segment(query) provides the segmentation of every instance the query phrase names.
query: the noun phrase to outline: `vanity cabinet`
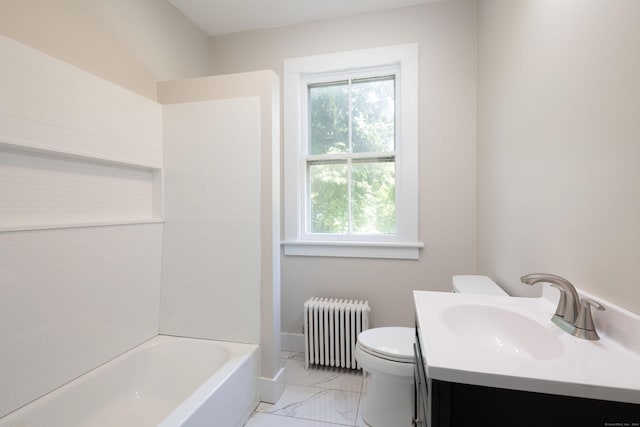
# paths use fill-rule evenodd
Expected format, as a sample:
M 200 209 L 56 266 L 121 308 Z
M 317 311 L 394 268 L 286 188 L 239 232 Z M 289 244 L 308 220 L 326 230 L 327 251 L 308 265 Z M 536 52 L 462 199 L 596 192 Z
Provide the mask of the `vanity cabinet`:
M 422 355 L 419 334 L 416 334 L 416 343 L 414 347 L 416 362 L 414 378 L 414 418 L 413 425 L 417 427 L 461 427 L 480 426 L 503 427 L 571 427 L 640 426 L 640 405 L 618 402 L 548 394 L 450 382 L 428 378 L 424 359 Z

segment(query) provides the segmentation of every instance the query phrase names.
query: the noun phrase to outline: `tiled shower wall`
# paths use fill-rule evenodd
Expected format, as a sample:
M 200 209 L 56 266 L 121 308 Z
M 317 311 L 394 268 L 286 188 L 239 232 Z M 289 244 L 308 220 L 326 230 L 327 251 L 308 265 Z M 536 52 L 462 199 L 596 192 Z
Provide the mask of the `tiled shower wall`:
M 5 231 L 0 232 L 0 417 L 127 350 L 158 333 L 163 225 L 142 224 Z M 5 37 L 0 37 L 0 141 L 28 144 L 129 162 L 162 165 L 162 106 Z M 80 161 L 75 168 L 65 163 L 74 161 L 40 154 L 36 155 L 0 145 L 0 186 L 6 189 L 0 196 L 0 226 L 30 228 L 30 221 L 42 221 L 57 213 L 54 223 L 74 223 L 132 219 L 139 220 L 151 215 L 147 205 L 127 205 L 127 199 L 112 199 L 118 195 L 99 191 L 100 186 L 109 187 L 128 180 L 138 183 L 137 192 L 152 191 L 143 170 L 114 169 Z M 85 218 L 76 210 L 61 212 L 46 206 L 47 197 L 70 186 L 90 201 L 89 205 L 103 207 L 92 210 L 92 218 Z M 30 203 L 32 213 L 39 209 L 38 200 L 48 211 L 31 220 L 19 215 L 9 218 L 7 214 L 16 203 Z M 74 181 L 86 183 L 89 174 L 100 184 L 91 189 L 74 186 Z M 108 218 L 99 218 L 99 211 L 109 214 L 108 208 L 120 210 Z M 67 175 L 60 181 L 60 172 L 78 174 L 77 179 Z M 25 174 L 39 178 L 24 184 Z M 19 183 L 25 191 L 15 191 Z
M 165 227 L 162 278 L 162 296 L 160 330 L 163 334 L 252 343 L 260 343 L 261 296 L 260 281 L 261 262 L 260 221 L 260 99 L 256 97 L 170 104 L 164 106 Z
M 161 123 L 162 109 L 161 105 L 65 63 L 0 35 L 0 136 L 27 140 L 33 142 L 136 162 L 162 164 L 162 151 L 161 147 L 162 131 Z

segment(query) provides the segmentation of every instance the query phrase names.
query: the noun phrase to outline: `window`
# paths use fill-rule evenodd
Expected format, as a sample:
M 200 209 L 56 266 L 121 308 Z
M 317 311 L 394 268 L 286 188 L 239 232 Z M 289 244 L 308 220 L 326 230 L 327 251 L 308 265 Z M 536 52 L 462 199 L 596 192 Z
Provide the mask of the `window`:
M 358 236 L 392 234 L 396 232 L 395 158 L 395 75 L 390 76 L 361 78 L 307 84 L 306 132 L 302 132 L 306 138 L 304 159 L 306 172 L 304 200 L 307 215 L 305 225 L 306 234 L 332 235 L 339 239 L 348 236 Z
M 285 138 L 285 255 L 342 256 L 417 259 L 421 244 L 417 240 L 418 197 L 417 188 L 417 44 L 285 60 L 284 86 Z

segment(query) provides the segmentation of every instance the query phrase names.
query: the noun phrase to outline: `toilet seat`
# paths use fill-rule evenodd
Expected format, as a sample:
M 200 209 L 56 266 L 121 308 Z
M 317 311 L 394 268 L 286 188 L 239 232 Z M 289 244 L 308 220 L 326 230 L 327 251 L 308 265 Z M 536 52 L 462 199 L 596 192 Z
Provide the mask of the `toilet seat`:
M 375 357 L 385 360 L 401 363 L 414 363 L 414 358 L 413 347 L 415 332 L 413 328 L 397 327 L 385 327 L 370 329 L 362 332 L 358 337 L 358 344 L 363 351 Z

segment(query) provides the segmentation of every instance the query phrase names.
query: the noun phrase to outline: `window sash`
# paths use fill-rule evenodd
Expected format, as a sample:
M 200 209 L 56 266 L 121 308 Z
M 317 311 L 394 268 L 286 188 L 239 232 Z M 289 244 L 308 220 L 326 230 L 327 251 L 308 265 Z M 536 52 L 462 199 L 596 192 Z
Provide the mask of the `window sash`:
M 302 217 L 301 232 L 303 238 L 313 240 L 324 240 L 328 238 L 340 240 L 376 240 L 397 240 L 399 199 L 398 183 L 397 174 L 394 172 L 395 206 L 394 233 L 358 233 L 353 231 L 354 227 L 352 187 L 352 167 L 353 163 L 376 162 L 393 162 L 396 169 L 397 167 L 395 146 L 397 148 L 400 98 L 398 72 L 397 67 L 377 67 L 371 69 L 339 74 L 333 73 L 322 75 L 317 75 L 300 81 L 304 88 L 300 91 L 304 95 L 301 122 L 303 126 L 300 144 L 302 153 L 301 168 L 304 172 L 304 184 L 301 188 L 300 200 L 305 205 L 301 206 L 304 213 Z M 353 152 L 352 129 L 353 124 L 352 109 L 352 85 L 355 84 L 386 80 L 392 80 L 394 85 L 394 96 L 393 151 L 375 151 Z M 315 88 L 337 86 L 348 85 L 348 126 L 347 151 L 343 152 L 319 154 L 308 154 L 311 150 L 311 91 Z M 347 219 L 348 225 L 345 233 L 330 233 L 313 231 L 310 166 L 328 164 L 343 164 L 347 166 L 346 174 Z
M 394 153 L 381 156 L 373 153 L 368 153 L 367 155 L 359 156 L 338 155 L 326 156 L 306 161 L 305 172 L 306 191 L 304 195 L 305 197 L 305 234 L 309 236 L 331 236 L 341 238 L 350 238 L 355 236 L 364 237 L 378 237 L 382 236 L 393 237 L 397 236 L 398 206 L 397 181 L 395 170 L 397 166 Z M 357 219 L 353 212 L 356 203 L 353 193 L 353 178 L 354 174 L 353 169 L 353 165 L 369 164 L 374 163 L 393 163 L 394 169 L 394 191 L 395 195 L 394 204 L 394 232 L 361 232 L 355 231 L 355 224 Z M 312 230 L 313 226 L 313 216 L 312 189 L 311 166 L 346 165 L 346 186 L 347 224 L 346 232 L 321 232 Z

